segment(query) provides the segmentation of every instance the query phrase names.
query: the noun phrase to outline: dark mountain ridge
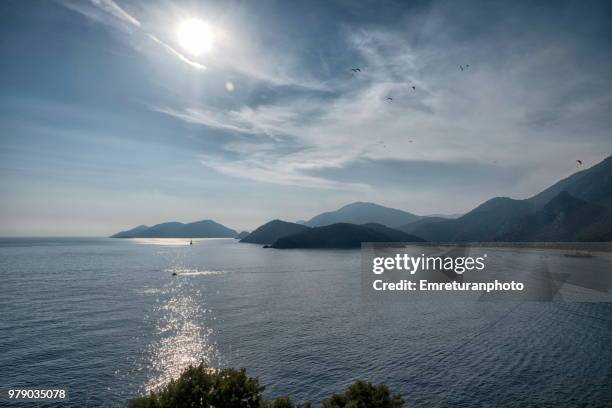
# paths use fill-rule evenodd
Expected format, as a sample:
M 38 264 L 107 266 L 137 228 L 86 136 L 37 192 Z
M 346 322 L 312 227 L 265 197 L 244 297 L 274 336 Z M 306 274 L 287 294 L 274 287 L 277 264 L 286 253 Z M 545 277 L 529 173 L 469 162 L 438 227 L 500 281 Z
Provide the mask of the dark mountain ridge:
M 316 227 L 340 223 L 349 223 L 359 225 L 369 223 L 375 223 L 384 225 L 391 228 L 409 223 L 420 219 L 421 217 L 411 213 L 404 211 L 387 207 L 372 203 L 362 202 L 356 202 L 344 206 L 337 210 L 323 213 L 316 216 L 303 224 L 312 227 Z
M 574 197 L 589 202 L 599 204 L 612 208 L 612 155 L 591 168 L 580 171 L 556 183 L 548 188 L 528 199 L 530 201 L 538 206 L 543 206 L 562 192 L 565 191 Z
M 427 216 L 410 223 L 399 226 L 396 229 L 409 234 L 413 233 L 417 229 L 423 225 L 442 221 L 446 221 L 451 218 L 446 218 L 431 216 Z
M 335 224 L 319 227 L 309 228 L 299 233 L 283 237 L 278 240 L 270 247 L 280 249 L 300 248 L 313 249 L 349 249 L 360 248 L 362 242 L 395 242 L 398 236 L 404 237 L 401 241 L 424 242 L 421 238 L 411 236 L 395 230 L 390 234 L 387 227 L 380 228 L 380 226 L 369 227 L 362 225 L 358 225 L 347 223 L 337 223 Z
M 361 224 L 361 226 L 374 230 L 386 235 L 389 239 L 388 242 L 422 242 L 425 241 L 421 238 L 404 232 L 397 229 L 391 228 L 381 224 L 373 223 Z
M 240 242 L 262 244 L 271 244 L 280 238 L 300 232 L 310 228 L 300 224 L 288 222 L 280 220 L 273 220 L 259 227 L 245 237 L 240 240 Z
M 442 241 L 446 242 L 459 241 L 518 241 L 538 239 L 548 241 L 561 241 L 584 240 L 599 241 L 612 234 L 612 230 L 605 231 L 607 227 L 607 213 L 604 209 L 612 207 L 612 157 L 608 157 L 597 165 L 569 176 L 534 196 L 524 200 L 518 200 L 505 197 L 497 197 L 487 201 L 461 217 L 453 220 L 422 221 L 414 224 L 402 226 L 401 229 L 431 241 Z M 549 224 L 557 222 L 557 228 Z
M 501 241 L 540 242 L 554 241 L 558 242 L 569 241 L 605 241 L 612 238 L 612 211 L 604 206 L 582 200 L 571 195 L 567 191 L 562 191 L 542 208 L 528 216 L 527 222 L 522 227 L 507 235 L 501 237 Z

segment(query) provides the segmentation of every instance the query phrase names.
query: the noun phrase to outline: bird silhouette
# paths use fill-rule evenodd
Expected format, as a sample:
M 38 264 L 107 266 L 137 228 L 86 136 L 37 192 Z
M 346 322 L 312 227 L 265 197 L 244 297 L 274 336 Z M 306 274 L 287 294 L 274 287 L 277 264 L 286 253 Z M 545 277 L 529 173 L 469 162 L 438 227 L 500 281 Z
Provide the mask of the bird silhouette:
M 580 160 L 576 160 L 577 164 L 577 167 L 581 167 L 583 164 L 584 163 Z
M 460 70 L 463 71 L 464 71 L 464 67 L 461 65 L 459 65 Z
M 361 72 L 360 68 L 352 68 L 351 71 L 356 72 Z
M 393 98 L 391 97 L 387 97 L 386 100 L 393 101 Z
M 416 90 L 416 87 L 414 86 L 411 87 L 413 88 L 411 89 Z

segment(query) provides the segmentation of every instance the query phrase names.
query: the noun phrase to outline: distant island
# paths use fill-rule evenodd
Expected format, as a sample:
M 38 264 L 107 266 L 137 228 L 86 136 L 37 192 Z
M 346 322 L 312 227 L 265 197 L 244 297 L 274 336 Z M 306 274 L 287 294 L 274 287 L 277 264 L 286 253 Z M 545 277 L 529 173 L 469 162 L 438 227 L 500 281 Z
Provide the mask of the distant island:
M 530 198 L 519 200 L 506 197 L 494 197 L 460 217 L 438 215 L 432 216 L 422 216 L 372 203 L 356 202 L 342 207 L 337 210 L 319 214 L 306 221 L 295 223 L 276 219 L 260 226 L 250 233 L 235 231 L 211 220 L 185 224 L 174 222 L 160 224 L 150 227 L 143 225 L 115 234 L 115 238 L 237 238 L 243 243 L 257 244 L 279 249 L 298 248 L 358 248 L 362 242 L 531 242 L 612 241 L 612 155 L 591 168 L 577 172 Z
M 233 238 L 238 235 L 237 231 L 233 230 L 211 220 L 205 220 L 191 223 L 169 222 L 159 224 L 149 227 L 145 225 L 141 225 L 132 229 L 114 234 L 110 238 Z

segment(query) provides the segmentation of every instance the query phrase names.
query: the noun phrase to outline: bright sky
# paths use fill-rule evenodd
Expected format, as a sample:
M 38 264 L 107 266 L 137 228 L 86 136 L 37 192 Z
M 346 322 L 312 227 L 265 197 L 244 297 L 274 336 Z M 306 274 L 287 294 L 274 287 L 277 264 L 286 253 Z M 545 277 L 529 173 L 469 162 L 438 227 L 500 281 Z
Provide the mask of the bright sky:
M 235 229 L 251 229 L 271 219 L 302 220 L 354 201 L 370 201 L 420 214 L 465 212 L 493 196 L 528 197 L 576 170 L 576 158 L 591 166 L 612 153 L 612 2 L 540 2 L 385 2 L 320 1 L 168 2 L 114 0 L 28 1 L 8 0 L 0 4 L 0 235 L 105 235 L 140 224 L 213 219 Z

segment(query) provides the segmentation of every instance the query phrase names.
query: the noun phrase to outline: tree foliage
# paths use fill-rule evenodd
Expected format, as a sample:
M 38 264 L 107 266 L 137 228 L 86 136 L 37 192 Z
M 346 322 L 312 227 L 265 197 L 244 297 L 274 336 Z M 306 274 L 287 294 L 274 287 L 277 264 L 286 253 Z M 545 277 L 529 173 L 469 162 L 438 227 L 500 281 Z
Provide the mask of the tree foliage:
M 132 400 L 128 406 L 135 408 L 194 408 L 199 407 L 254 408 L 260 408 L 263 402 L 262 395 L 264 387 L 259 384 L 258 380 L 247 376 L 245 370 L 225 369 L 216 371 L 209 368 L 203 363 L 197 366 L 189 366 L 178 379 L 172 380 L 158 392 L 153 392 L 148 396 Z
M 311 404 L 299 405 L 294 404 L 288 397 L 281 397 L 271 401 L 265 401 L 262 395 L 265 387 L 260 384 L 257 378 L 249 377 L 244 369 L 239 370 L 231 369 L 212 370 L 204 362 L 196 366 L 189 366 L 176 380 L 172 380 L 160 390 L 143 397 L 130 401 L 128 405 L 132 408 L 311 408 Z M 357 381 L 343 393 L 334 395 L 323 402 L 323 408 L 399 408 L 403 406 L 403 401 L 399 395 L 393 395 L 385 385 L 374 385 L 367 382 Z
M 336 394 L 323 402 L 323 408 L 401 408 L 404 403 L 400 395 L 396 394 L 392 395 L 387 386 L 383 384 L 375 385 L 368 382 L 358 381 L 353 384 L 342 394 Z

